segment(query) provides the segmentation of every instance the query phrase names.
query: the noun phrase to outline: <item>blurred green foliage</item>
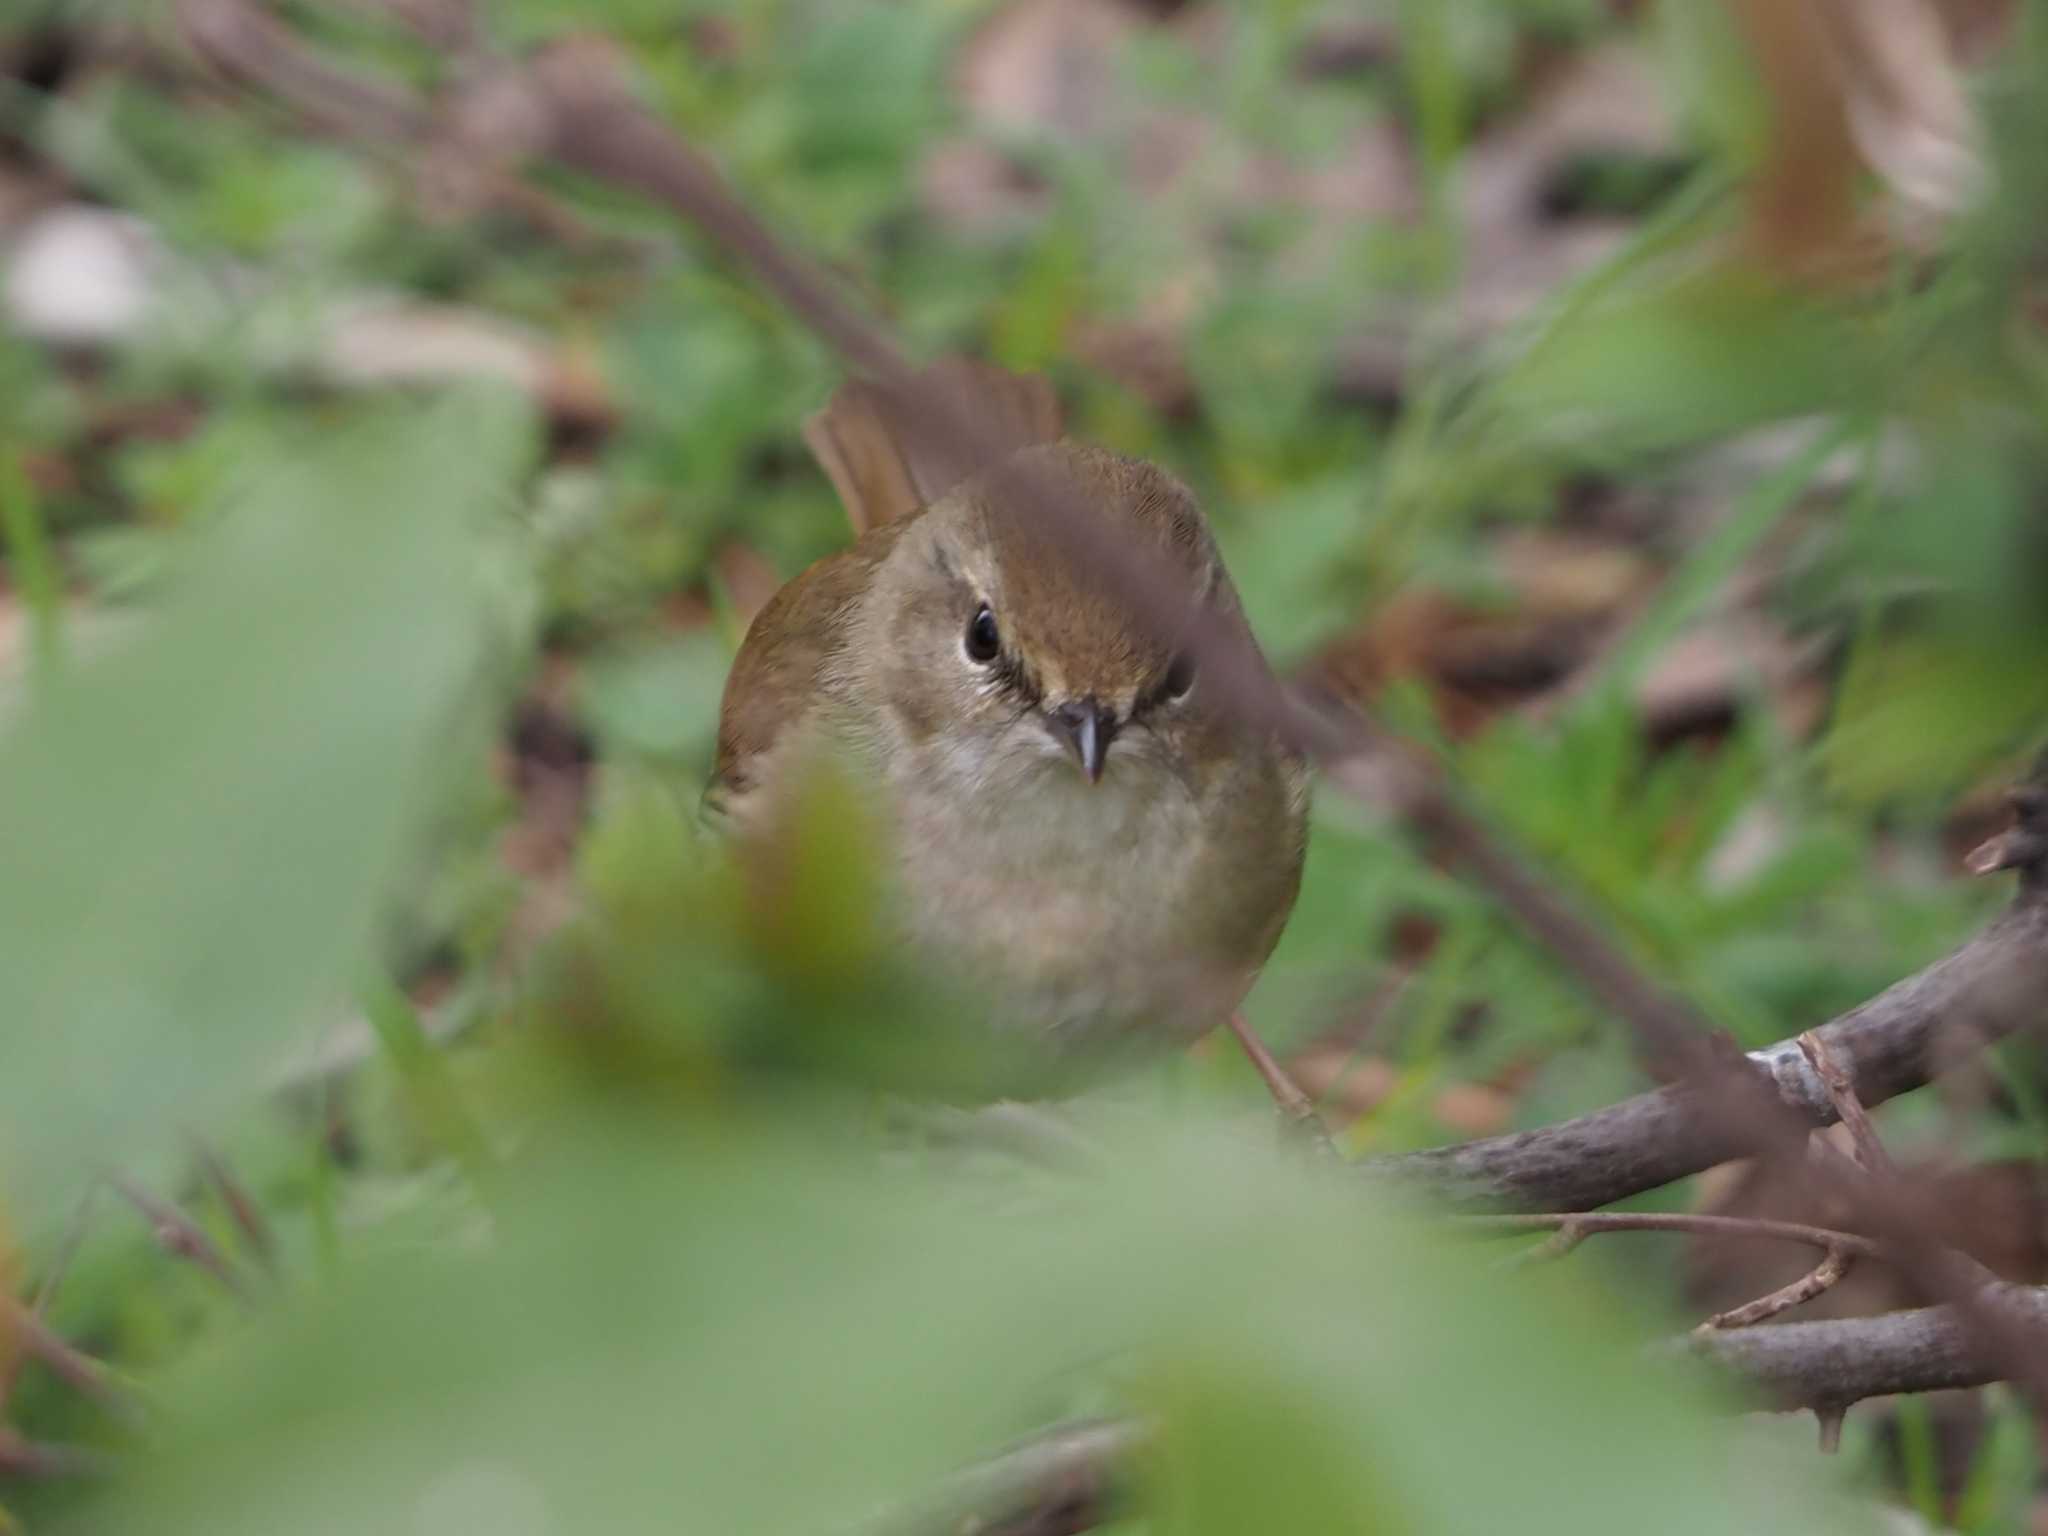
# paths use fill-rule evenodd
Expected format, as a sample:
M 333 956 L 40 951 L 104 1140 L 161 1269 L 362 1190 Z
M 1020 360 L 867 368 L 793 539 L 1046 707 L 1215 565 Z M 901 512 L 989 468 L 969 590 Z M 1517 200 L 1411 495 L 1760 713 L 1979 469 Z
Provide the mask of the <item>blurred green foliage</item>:
M 616 193 L 537 172 L 590 233 L 565 244 L 506 211 L 436 221 L 396 168 L 162 72 L 107 67 L 0 101 L 14 152 L 155 228 L 163 294 L 140 334 L 88 366 L 0 329 L 0 508 L 9 600 L 37 620 L 0 704 L 0 1240 L 50 1265 L 86 1175 L 111 1160 L 165 1184 L 188 1174 L 179 1136 L 202 1130 L 257 1192 L 281 1245 L 282 1293 L 247 1318 L 100 1201 L 52 1316 L 147 1386 L 158 1421 L 138 1435 L 30 1375 L 10 1411 L 36 1433 L 110 1443 L 130 1459 L 106 1489 L 0 1489 L 0 1502 L 77 1530 L 840 1530 L 1012 1435 L 1074 1411 L 1152 1414 L 1132 1530 L 1833 1530 L 1820 1471 L 1735 1449 L 1701 1394 L 1645 1367 L 1600 1282 L 1578 1272 L 1507 1284 L 1411 1217 L 1246 1140 L 1261 1090 L 1234 1057 L 1202 1051 L 1119 1080 L 1075 1112 L 1092 1175 L 1063 1180 L 900 1133 L 888 1104 L 1015 1085 L 1017 1064 L 889 962 L 865 835 L 826 787 L 776 879 L 750 888 L 706 858 L 692 821 L 745 582 L 734 544 L 780 579 L 844 542 L 843 519 L 796 433 L 837 375 L 816 342 L 685 232 Z M 1694 534 L 1652 533 L 1663 582 L 1585 686 L 1541 721 L 1506 713 L 1460 735 L 1418 687 L 1385 705 L 1456 768 L 1489 813 L 1717 1022 L 1755 1044 L 1847 1007 L 1952 943 L 1996 898 L 1942 877 L 1942 808 L 2003 773 L 2048 711 L 2038 335 L 2015 321 L 2039 247 L 2040 8 L 1984 87 L 1998 193 L 1923 272 L 1853 295 L 1766 282 L 1721 263 L 1766 132 L 1739 50 L 1677 5 L 1647 24 L 1685 130 L 1671 158 L 1578 164 L 1573 196 L 1636 221 L 1622 245 L 1477 348 L 1454 325 L 1472 252 L 1458 193 L 1477 152 L 1522 107 L 1524 53 L 1609 43 L 1627 28 L 1593 0 L 1400 5 L 1394 61 L 1304 80 L 1295 61 L 1335 6 L 1202 7 L 1224 41 L 1145 24 L 1104 55 L 1106 118 L 1212 124 L 1168 191 L 1140 199 L 1141 138 L 969 121 L 955 79 L 993 5 L 519 0 L 485 10 L 508 48 L 595 26 L 621 40 L 657 108 L 926 349 L 965 348 L 1057 375 L 1084 434 L 1167 461 L 1202 491 L 1268 649 L 1292 664 L 1418 582 L 1509 609 L 1498 534 L 1571 521 L 1574 487 L 1683 485 L 1704 451 L 1768 428 L 1793 441 Z M 1253 1009 L 1281 1045 L 1304 1043 L 1404 972 L 1371 1041 L 1394 1084 L 1345 1134 L 1361 1152 L 1446 1140 L 1441 1088 L 1506 1082 L 1521 1124 L 1591 1108 L 1636 1084 L 1628 1042 L 1490 902 L 1356 806 L 1322 803 L 1302 903 Z M 599 375 L 618 418 L 594 434 L 502 392 L 340 385 L 320 367 L 333 304 L 389 292 L 520 320 Z M 1784 631 L 1837 657 L 1826 725 L 1796 737 L 1753 677 L 1720 738 L 1667 749 L 1644 732 L 1636 693 L 1651 662 L 1789 532 L 1798 538 L 1763 606 Z M 589 792 L 559 866 L 521 882 L 497 856 L 533 806 L 487 759 L 502 720 L 539 696 L 587 737 Z M 1329 229 L 1247 186 L 1333 167 L 1391 121 L 1415 150 L 1421 214 Z M 376 7 L 291 6 L 291 19 L 339 57 L 429 86 L 451 67 Z M 1190 401 L 1172 408 L 1081 359 L 1103 321 L 1165 310 Z M 985 221 L 935 218 L 923 192 L 933 147 L 961 140 L 1009 156 L 1025 194 Z M 1330 382 L 1357 320 L 1417 314 L 1397 410 L 1361 410 Z M 2008 1416 L 1966 1501 L 1966 1529 L 2002 1529 L 2033 1468 Z M 119 22 L 184 66 L 160 7 L 46 3 L 0 33 Z M 191 1203 L 238 1264 L 254 1257 L 218 1192 Z M 2001 1145 L 2038 1154 L 2048 1125 L 2023 1115 Z M 575 914 L 559 929 L 534 917 L 530 886 Z M 110 431 L 110 420 L 169 411 L 166 430 Z

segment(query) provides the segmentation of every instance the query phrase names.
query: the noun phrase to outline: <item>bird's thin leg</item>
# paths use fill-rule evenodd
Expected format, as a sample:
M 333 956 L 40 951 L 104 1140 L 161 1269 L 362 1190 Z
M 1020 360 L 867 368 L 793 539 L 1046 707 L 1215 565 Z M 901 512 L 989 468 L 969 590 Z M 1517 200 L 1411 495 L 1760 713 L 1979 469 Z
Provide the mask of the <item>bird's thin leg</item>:
M 1307 1136 L 1319 1150 L 1334 1156 L 1335 1150 L 1314 1104 L 1273 1055 L 1240 1011 L 1233 1011 L 1228 1020 L 1228 1026 L 1268 1089 L 1283 1118 L 1294 1128 Z

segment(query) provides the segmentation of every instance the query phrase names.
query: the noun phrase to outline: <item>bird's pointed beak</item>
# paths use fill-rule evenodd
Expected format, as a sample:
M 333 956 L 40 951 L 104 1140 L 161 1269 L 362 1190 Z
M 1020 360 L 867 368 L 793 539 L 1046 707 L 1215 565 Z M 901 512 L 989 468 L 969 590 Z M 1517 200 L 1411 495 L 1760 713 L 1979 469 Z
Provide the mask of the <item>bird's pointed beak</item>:
M 1102 774 L 1107 750 L 1118 729 L 1117 719 L 1093 698 L 1061 705 L 1046 715 L 1047 726 L 1069 750 L 1078 766 L 1091 784 L 1098 782 Z

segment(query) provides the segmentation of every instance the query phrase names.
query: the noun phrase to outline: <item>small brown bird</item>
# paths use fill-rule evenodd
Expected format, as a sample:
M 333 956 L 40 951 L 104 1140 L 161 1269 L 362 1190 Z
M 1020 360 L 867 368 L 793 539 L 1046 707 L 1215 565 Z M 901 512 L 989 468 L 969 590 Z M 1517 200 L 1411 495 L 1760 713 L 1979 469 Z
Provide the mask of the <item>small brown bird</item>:
M 1224 1021 L 1240 1003 L 1274 946 L 1298 892 L 1305 849 L 1306 763 L 1270 733 L 1244 725 L 1205 692 L 1191 657 L 1135 621 L 1104 582 L 1091 579 L 1013 496 L 991 496 L 986 473 L 964 477 L 892 424 L 892 397 L 858 382 L 845 386 L 805 428 L 860 537 L 789 582 L 755 617 L 727 681 L 707 811 L 742 839 L 765 828 L 808 753 L 827 752 L 873 793 L 891 839 L 902 930 L 919 955 L 981 989 L 994 1020 L 1080 1047 L 1191 1039 Z M 1058 474 L 1188 594 L 1188 617 L 1252 637 L 1203 515 L 1186 487 L 1150 464 L 1060 438 L 1059 408 L 1045 380 L 954 360 L 927 374 L 1039 473 Z

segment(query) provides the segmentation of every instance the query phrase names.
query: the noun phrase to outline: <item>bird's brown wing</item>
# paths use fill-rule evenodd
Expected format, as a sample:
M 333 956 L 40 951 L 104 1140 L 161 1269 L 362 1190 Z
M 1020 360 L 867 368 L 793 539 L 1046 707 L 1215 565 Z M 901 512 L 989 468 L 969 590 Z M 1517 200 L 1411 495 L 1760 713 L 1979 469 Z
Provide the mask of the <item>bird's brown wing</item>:
M 713 773 L 702 804 L 707 820 L 724 821 L 760 783 L 770 753 L 790 727 L 808 717 L 823 701 L 831 658 L 844 646 L 848 625 L 875 569 L 908 522 L 898 521 L 866 535 L 848 549 L 817 562 L 787 584 L 757 613 L 735 658 L 724 689 Z
M 854 380 L 842 385 L 825 407 L 805 421 L 804 439 L 832 482 L 857 532 L 863 533 L 929 505 L 988 462 L 1023 447 L 1057 440 L 1061 432 L 1061 408 L 1049 381 L 1041 375 L 1023 375 L 964 357 L 938 360 L 918 376 L 920 384 L 943 395 L 972 419 L 980 439 L 973 450 L 924 424 L 901 392 L 876 381 Z

